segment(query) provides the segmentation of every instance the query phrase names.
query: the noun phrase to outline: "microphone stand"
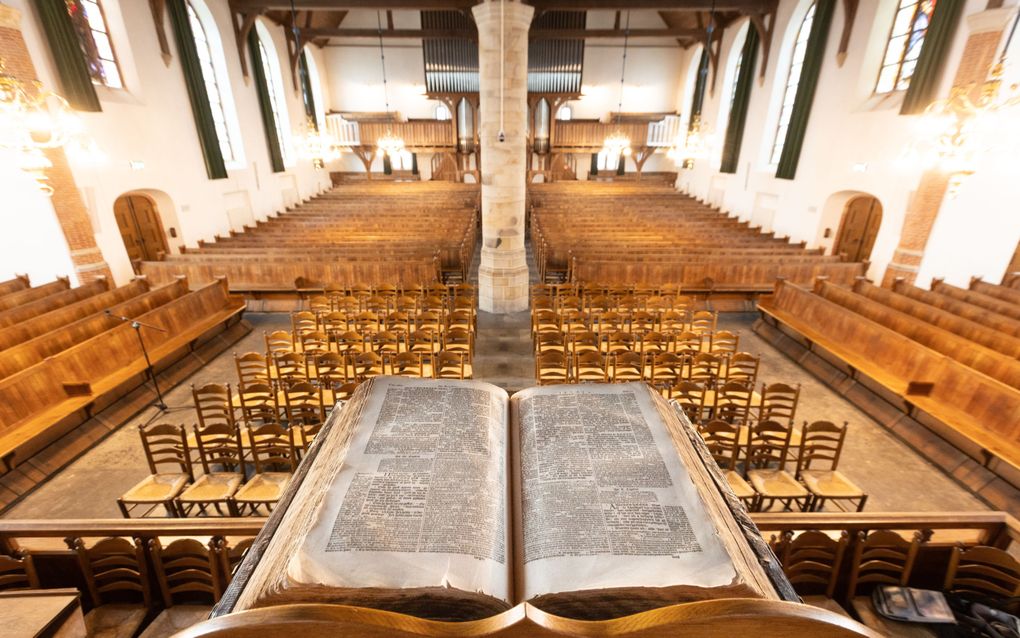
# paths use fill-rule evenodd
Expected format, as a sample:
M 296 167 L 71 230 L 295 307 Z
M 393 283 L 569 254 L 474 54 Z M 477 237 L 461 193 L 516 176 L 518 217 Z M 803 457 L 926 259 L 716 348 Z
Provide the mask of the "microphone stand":
M 134 330 L 142 351 L 146 366 L 146 370 L 153 383 L 157 396 L 157 402 L 152 405 L 162 412 L 168 411 L 168 407 L 164 401 L 158 382 L 143 339 L 140 333 L 142 327 L 165 333 L 168 332 L 165 328 L 147 323 L 128 317 L 113 314 L 111 310 L 107 309 L 104 313 L 110 317 L 129 324 Z

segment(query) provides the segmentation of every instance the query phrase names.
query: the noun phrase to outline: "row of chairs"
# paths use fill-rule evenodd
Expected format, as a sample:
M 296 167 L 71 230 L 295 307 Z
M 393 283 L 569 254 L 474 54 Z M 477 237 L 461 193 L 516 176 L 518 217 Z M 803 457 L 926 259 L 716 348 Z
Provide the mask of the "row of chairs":
M 677 334 L 654 331 L 636 333 L 623 330 L 595 331 L 590 330 L 564 331 L 545 325 L 532 334 L 536 353 L 540 354 L 550 350 L 568 351 L 574 353 L 585 350 L 597 350 L 608 354 L 617 352 L 632 351 L 647 353 L 669 352 L 677 354 L 693 355 L 701 353 L 723 356 L 734 354 L 739 350 L 740 336 L 727 330 L 701 334 L 688 331 Z
M 791 422 L 795 419 L 800 397 L 800 385 L 793 386 L 782 383 L 762 384 L 760 391 L 756 392 L 753 386 L 739 381 L 713 382 L 700 383 L 693 381 L 682 380 L 660 392 L 666 397 L 675 401 L 693 424 L 698 425 L 717 418 L 740 426 L 761 421 L 774 420 L 782 422 Z
M 448 311 L 427 309 L 414 311 L 397 310 L 378 312 L 371 311 L 349 312 L 334 311 L 326 313 L 317 313 L 310 311 L 298 311 L 291 314 L 292 330 L 296 336 L 306 332 L 317 331 L 329 333 L 338 333 L 353 331 L 368 334 L 384 331 L 388 331 L 406 334 L 425 328 L 441 332 L 451 328 L 459 328 L 474 331 L 477 323 L 477 314 L 473 307 Z
M 768 510 L 778 503 L 785 509 L 796 507 L 802 511 L 821 511 L 829 501 L 843 509 L 845 503 L 856 511 L 863 511 L 868 495 L 837 469 L 848 428 L 846 422 L 841 426 L 828 421 L 805 422 L 799 433 L 797 454 L 791 455 L 792 423 L 767 420 L 746 427 L 721 420 L 713 420 L 699 427 L 699 432 L 734 493 L 752 511 Z M 786 471 L 792 456 L 794 463 L 794 472 Z
M 154 638 L 168 636 L 205 619 L 228 586 L 238 565 L 252 545 L 254 538 L 243 538 L 231 543 L 223 536 L 213 536 L 206 542 L 193 538 L 176 538 L 165 545 L 159 538 L 106 537 L 89 541 L 80 537 L 66 538 L 67 545 L 74 553 L 91 609 L 84 618 L 88 636 L 138 635 L 142 638 Z M 41 590 L 42 586 L 32 551 L 25 551 L 14 555 L 0 555 L 0 591 Z
M 190 438 L 184 425 L 160 424 L 140 427 L 139 431 L 150 474 L 117 499 L 123 517 L 129 518 L 136 509 L 143 508 L 142 517 L 157 512 L 161 506 L 169 517 L 216 514 L 221 516 L 268 515 L 288 485 L 299 460 L 320 429 L 322 424 L 285 426 L 277 423 L 235 425 L 222 422 L 193 426 Z M 192 448 L 197 450 L 197 461 L 203 473 L 196 476 Z M 249 458 L 254 472 L 247 472 Z
M 473 330 L 459 327 L 440 330 L 426 327 L 410 332 L 388 331 L 360 333 L 355 331 L 336 332 L 311 331 L 300 333 L 293 333 L 282 330 L 265 334 L 266 352 L 268 356 L 296 353 L 304 356 L 310 360 L 317 355 L 329 352 L 353 355 L 364 352 L 375 352 L 379 354 L 395 354 L 403 352 L 413 352 L 428 356 L 444 350 L 463 353 L 469 363 L 474 358 L 475 334 Z
M 349 286 L 327 285 L 321 290 L 321 294 L 313 294 L 307 298 L 307 308 L 312 311 L 318 313 L 346 310 L 360 311 L 372 308 L 386 308 L 415 310 L 437 307 L 436 298 L 443 301 L 442 307 L 452 310 L 456 307 L 468 306 L 473 308 L 477 295 L 477 287 L 466 282 L 453 285 L 434 282 L 416 286 L 404 286 L 396 284 L 354 284 Z M 412 305 L 412 300 L 418 303 Z
M 622 312 L 614 311 L 588 312 L 576 310 L 557 310 L 532 308 L 531 319 L 533 336 L 550 331 L 569 333 L 589 331 L 604 334 L 620 331 L 638 334 L 657 332 L 673 335 L 692 333 L 699 335 L 710 335 L 718 329 L 718 313 L 707 311 L 688 312 L 684 311 L 646 311 Z
M 753 386 L 757 382 L 760 358 L 743 352 L 726 355 L 700 353 L 695 355 L 666 352 L 645 352 L 620 349 L 607 353 L 586 343 L 575 351 L 547 350 L 536 355 L 535 372 L 539 384 L 646 381 L 666 396 L 679 382 L 686 381 L 707 385 L 732 382 Z
M 324 392 L 331 391 L 339 398 L 348 398 L 351 391 L 350 385 L 359 383 L 371 377 L 386 375 L 449 379 L 465 379 L 473 377 L 470 353 L 454 350 L 441 350 L 435 353 L 407 352 L 370 352 L 344 353 L 328 352 L 315 355 L 310 362 L 305 355 L 294 353 L 281 354 L 271 358 L 256 352 L 234 355 L 240 388 L 247 388 L 252 385 L 265 385 L 284 390 L 296 383 L 312 383 Z
M 796 534 L 788 531 L 772 539 L 771 544 L 790 582 L 807 603 L 853 617 L 883 635 L 922 635 L 898 633 L 877 614 L 871 601 L 871 591 L 878 586 L 931 586 L 931 582 L 915 583 L 915 575 L 929 576 L 932 566 L 929 562 L 921 563 L 925 569 L 919 569 L 918 556 L 928 545 L 921 531 L 906 538 L 894 530 L 859 531 L 851 535 L 844 531 L 836 538 L 820 530 L 807 530 Z M 1020 595 L 1020 562 L 1006 550 L 979 545 L 970 547 L 952 547 L 941 577 L 941 588 L 944 593 L 958 595 L 974 600 L 1000 603 L 1014 614 L 1018 611 L 1016 597 Z M 939 578 L 937 569 L 932 576 Z

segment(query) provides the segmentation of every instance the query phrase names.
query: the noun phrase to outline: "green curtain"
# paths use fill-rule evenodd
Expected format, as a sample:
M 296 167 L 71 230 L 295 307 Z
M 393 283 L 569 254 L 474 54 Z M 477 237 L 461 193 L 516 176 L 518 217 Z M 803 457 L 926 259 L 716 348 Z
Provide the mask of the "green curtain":
M 598 176 L 598 153 L 592 153 L 590 163 L 589 174 Z
M 228 177 L 215 125 L 206 87 L 185 0 L 169 0 L 166 4 L 173 30 L 179 58 L 204 159 L 208 179 L 222 179 Z
M 383 174 L 388 175 L 392 175 L 393 170 L 390 156 L 387 154 L 383 154 Z
M 813 101 L 817 86 L 821 68 L 823 64 L 826 45 L 837 0 L 818 0 L 815 4 L 815 13 L 807 44 L 799 82 L 784 145 L 777 168 L 776 177 L 784 179 L 794 179 L 805 137 Z
M 692 98 L 689 121 L 689 129 L 690 131 L 695 120 L 695 116 L 700 116 L 703 106 L 704 99 L 707 87 L 708 69 L 708 50 L 704 48 L 702 54 L 699 60 L 698 70 L 698 74 Z
M 252 61 L 252 74 L 257 94 L 273 172 L 281 172 L 285 170 L 281 144 L 278 134 L 268 86 L 269 78 L 266 77 L 265 69 L 259 47 L 259 40 L 256 28 L 252 28 L 249 33 L 248 44 Z
M 739 73 L 735 80 L 734 94 L 732 106 L 730 110 L 722 152 L 722 158 L 720 172 L 727 173 L 735 173 L 738 165 L 744 130 L 755 73 L 759 36 L 756 28 L 752 25 L 748 25 L 748 30 L 741 54 L 741 60 Z
M 420 174 L 417 155 L 416 153 L 412 153 L 412 165 L 411 169 L 412 175 L 418 175 Z
M 71 20 L 65 0 L 36 0 L 36 5 L 40 21 L 44 29 L 60 80 L 61 93 L 75 110 L 98 112 L 102 110 L 88 68 L 78 35 Z
M 947 53 L 951 45 L 963 4 L 965 0 L 938 0 L 930 23 L 926 33 L 918 59 L 901 107 L 900 114 L 917 114 L 923 112 L 934 99 L 938 90 Z
M 311 119 L 317 132 L 319 125 L 316 116 L 316 108 L 309 69 L 306 57 L 308 52 L 303 50 L 299 58 L 298 66 L 300 87 L 306 116 Z

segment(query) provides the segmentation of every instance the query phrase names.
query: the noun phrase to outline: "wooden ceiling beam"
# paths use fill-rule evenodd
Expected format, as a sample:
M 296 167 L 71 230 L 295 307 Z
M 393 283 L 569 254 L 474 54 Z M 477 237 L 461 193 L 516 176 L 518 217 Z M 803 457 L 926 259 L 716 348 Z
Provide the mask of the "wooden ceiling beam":
M 560 39 L 565 40 L 623 38 L 628 33 L 622 29 L 532 29 L 528 37 L 533 40 Z M 451 39 L 460 39 L 477 40 L 477 31 L 465 29 L 386 29 L 381 34 L 386 38 Z M 310 39 L 322 37 L 378 37 L 380 31 L 370 28 L 301 28 L 302 39 Z M 647 28 L 629 30 L 629 38 L 688 38 L 695 39 L 704 37 L 704 30 L 681 28 Z
M 769 0 L 673 0 L 526 0 L 539 11 L 558 10 L 638 10 L 642 9 L 676 11 L 708 11 L 714 7 L 717 11 L 736 10 L 741 11 L 760 12 L 767 9 Z M 350 9 L 411 10 L 470 10 L 480 0 L 294 0 L 295 8 L 301 10 L 346 10 Z M 290 0 L 231 0 L 237 10 L 246 12 L 275 9 L 291 9 Z

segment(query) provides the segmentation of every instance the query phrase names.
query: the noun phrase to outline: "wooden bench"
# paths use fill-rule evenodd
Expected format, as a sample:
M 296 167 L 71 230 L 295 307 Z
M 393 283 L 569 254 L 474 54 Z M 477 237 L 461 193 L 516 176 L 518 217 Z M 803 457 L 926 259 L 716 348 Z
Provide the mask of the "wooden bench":
M 756 332 L 802 362 L 809 352 L 816 354 L 828 365 L 822 377 L 873 416 L 891 427 L 900 427 L 903 416 L 893 417 L 886 406 L 890 404 L 917 423 L 934 431 L 997 476 L 1020 489 L 1020 391 L 926 346 L 894 329 L 890 325 L 865 316 L 826 297 L 792 283 L 779 280 L 772 295 L 760 299 L 759 306 L 762 318 L 755 327 Z M 858 382 L 847 386 L 846 380 Z
M 6 281 L 0 282 L 0 296 L 26 289 L 30 287 L 30 281 L 28 275 L 18 275 L 14 278 Z
M 134 329 L 120 322 L 115 326 L 0 381 L 0 456 L 7 471 L 82 422 L 95 412 L 109 405 L 145 380 L 146 365 Z M 185 293 L 137 317 L 140 321 L 164 327 L 168 332 L 142 331 L 154 368 L 164 368 L 191 350 L 195 345 L 240 320 L 244 307 L 243 299 L 230 295 L 225 280 L 213 282 L 193 292 L 187 292 L 187 284 L 182 280 L 178 285 Z
M 1020 306 L 1020 290 L 1005 286 L 997 285 L 982 281 L 980 278 L 973 277 L 970 282 L 969 289 L 973 290 L 1015 305 Z
M 0 311 L 6 311 L 62 291 L 66 291 L 70 286 L 68 278 L 64 277 L 58 277 L 55 281 L 39 286 L 11 292 L 0 297 Z
M 946 283 L 942 280 L 937 278 L 932 280 L 931 290 L 938 293 L 954 299 L 978 306 L 987 310 L 1004 315 L 1016 320 L 1020 320 L 1020 307 L 1000 299 L 989 296 L 979 291 L 962 289 Z
M 0 312 L 0 329 L 27 321 L 34 318 L 109 290 L 109 281 L 104 277 L 99 277 L 94 281 L 75 288 L 65 290 L 19 306 Z
M 902 278 L 897 278 L 892 285 L 892 290 L 907 297 L 946 311 L 956 316 L 981 324 L 1005 334 L 1020 338 L 1020 320 L 1015 319 L 969 303 L 936 292 L 925 290 L 909 284 Z

